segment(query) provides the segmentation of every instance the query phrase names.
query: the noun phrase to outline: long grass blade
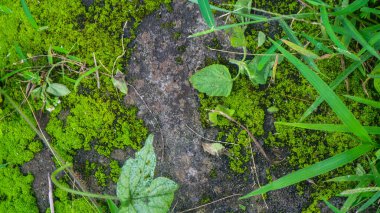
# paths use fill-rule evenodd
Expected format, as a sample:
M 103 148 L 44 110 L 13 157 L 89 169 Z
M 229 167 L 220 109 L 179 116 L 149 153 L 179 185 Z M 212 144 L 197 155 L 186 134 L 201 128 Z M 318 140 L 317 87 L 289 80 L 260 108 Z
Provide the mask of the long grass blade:
M 288 41 L 284 39 L 281 40 L 292 49 L 301 54 L 302 55 L 303 55 L 310 58 L 315 59 L 319 58 L 319 56 L 313 52 L 303 47 L 293 43 L 293 42 Z
M 2 12 L 6 14 L 8 14 L 12 13 L 12 10 L 9 8 L 3 5 L 0 5 L 0 12 Z
M 334 156 L 328 159 L 319 162 L 303 169 L 301 169 L 278 179 L 240 198 L 241 199 L 245 199 L 257 195 L 263 194 L 268 192 L 286 187 L 297 183 L 306 180 L 335 169 L 353 161 L 366 153 L 372 150 L 373 146 L 364 144 L 363 144 L 356 147 Z
M 369 106 L 375 107 L 376 108 L 380 108 L 380 102 L 367 99 L 359 97 L 347 95 L 344 95 L 344 97 L 348 98 L 357 102 L 368 105 Z
M 348 197 L 343 205 L 341 209 L 342 212 L 348 212 L 349 210 L 358 198 L 359 194 L 353 193 L 351 194 L 349 194 Z M 367 185 L 371 182 L 367 180 L 363 180 L 359 182 L 354 190 L 363 187 L 367 186 Z
M 37 29 L 39 28 L 29 9 L 29 8 L 25 0 L 20 0 L 21 2 L 21 4 L 23 8 L 23 10 L 26 16 L 28 21 L 31 25 L 33 28 Z
M 356 0 L 346 7 L 342 9 L 332 13 L 332 15 L 337 16 L 341 15 L 345 15 L 350 14 L 361 8 L 367 4 L 369 0 Z
M 322 42 L 319 42 L 314 38 L 302 32 L 303 33 L 301 33 L 303 37 L 304 37 L 317 48 L 329 54 L 333 54 L 334 52 L 323 44 Z
M 344 45 L 338 38 L 335 34 L 333 29 L 328 19 L 328 16 L 326 8 L 323 5 L 320 10 L 321 14 L 322 23 L 325 28 L 327 33 L 331 40 L 337 47 L 337 51 L 354 60 L 360 61 L 359 60 L 361 59 L 359 57 L 352 53 L 350 53 Z
M 201 12 L 202 16 L 206 23 L 210 28 L 214 28 L 216 26 L 214 17 L 212 13 L 210 5 L 208 0 L 198 0 L 200 12 Z
M 85 78 L 87 76 L 88 76 L 97 71 L 100 67 L 101 66 L 97 66 L 95 67 L 94 67 L 78 77 L 78 78 L 75 82 L 74 88 L 75 88 L 76 91 L 77 89 L 77 88 L 84 77 Z
M 352 131 L 347 127 L 347 126 L 339 124 L 322 124 L 302 123 L 295 123 L 279 122 L 275 122 L 276 125 L 281 125 L 294 127 L 306 129 L 322 131 L 331 132 L 337 132 L 348 133 Z M 371 135 L 380 135 L 380 127 L 378 126 L 363 126 L 366 131 Z
M 371 198 L 358 209 L 357 212 L 361 212 L 365 210 L 377 201 L 380 197 L 380 191 L 376 193 L 371 197 Z
M 336 207 L 332 204 L 326 200 L 324 200 L 325 204 L 335 213 L 341 213 L 341 211 Z
M 333 90 L 338 86 L 354 71 L 359 67 L 367 60 L 372 56 L 371 54 L 367 52 L 361 57 L 361 61 L 355 62 L 354 62 L 341 73 L 338 75 L 336 79 L 329 84 L 330 88 Z M 313 103 L 304 113 L 301 117 L 300 120 L 301 121 L 305 120 L 322 102 L 323 104 L 324 98 L 320 96 L 313 102 Z
M 380 187 L 361 187 L 363 188 L 358 188 L 354 189 L 346 190 L 340 193 L 342 195 L 358 194 L 368 192 L 376 192 L 380 191 Z
M 355 27 L 347 18 L 343 17 L 342 18 L 343 22 L 346 27 L 348 28 L 352 35 L 354 39 L 360 43 L 363 47 L 364 48 L 374 56 L 379 59 L 380 59 L 380 55 L 363 37 Z
M 271 40 L 273 44 L 277 46 L 277 47 L 284 55 L 300 72 L 319 93 L 325 100 L 336 114 L 341 121 L 350 129 L 350 131 L 363 141 L 365 143 L 373 143 L 367 132 L 360 123 L 354 116 L 351 111 L 346 107 L 342 101 L 324 81 L 315 73 L 311 69 L 290 53 L 278 44 L 275 41 Z
M 369 174 L 364 174 L 366 175 L 351 175 L 336 177 L 328 180 L 325 182 L 358 182 L 366 180 L 366 181 L 370 181 L 374 180 L 374 176 Z

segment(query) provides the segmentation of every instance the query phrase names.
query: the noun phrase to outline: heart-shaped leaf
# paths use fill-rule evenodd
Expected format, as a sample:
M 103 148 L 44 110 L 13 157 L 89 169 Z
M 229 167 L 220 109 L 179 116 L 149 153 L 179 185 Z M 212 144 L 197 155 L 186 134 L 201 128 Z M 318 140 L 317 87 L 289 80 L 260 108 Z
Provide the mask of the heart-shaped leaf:
M 126 212 L 130 213 L 137 212 L 144 212 L 161 213 L 168 212 L 171 204 L 174 198 L 174 192 L 177 190 L 178 186 L 175 182 L 167 178 L 161 177 L 154 179 L 154 171 L 156 164 L 156 158 L 153 146 L 153 137 L 151 134 L 147 139 L 144 146 L 140 151 L 136 153 L 135 159 L 128 159 L 123 166 L 121 174 L 117 184 L 117 195 L 121 202 L 121 207 L 118 213 Z
M 227 97 L 230 93 L 232 89 L 233 81 L 227 67 L 223 65 L 217 64 L 212 65 L 208 66 L 197 72 L 190 78 L 190 82 L 192 83 L 193 87 L 201 92 L 205 93 L 210 96 L 223 96 Z

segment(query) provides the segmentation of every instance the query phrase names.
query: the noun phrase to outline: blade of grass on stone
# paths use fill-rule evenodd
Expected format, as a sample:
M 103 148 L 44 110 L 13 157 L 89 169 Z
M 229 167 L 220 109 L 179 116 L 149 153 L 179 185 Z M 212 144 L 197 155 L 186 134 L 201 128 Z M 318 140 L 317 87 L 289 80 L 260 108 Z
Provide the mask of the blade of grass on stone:
M 359 61 L 360 59 L 359 57 L 354 54 L 349 52 L 348 50 L 344 45 L 338 38 L 335 34 L 333 29 L 328 19 L 328 14 L 326 9 L 323 5 L 320 10 L 321 17 L 323 26 L 324 26 L 328 35 L 331 40 L 337 47 L 337 51 L 354 60 Z
M 357 0 L 353 2 L 346 7 L 337 11 L 332 13 L 331 15 L 338 16 L 351 14 L 357 10 L 358 10 L 367 4 L 369 0 Z
M 292 49 L 301 54 L 302 55 L 303 55 L 310 58 L 315 59 L 319 58 L 319 56 L 311 51 L 306 49 L 306 48 L 303 47 L 293 43 L 294 42 L 287 41 L 289 40 L 282 39 L 282 41 Z
M 335 213 L 341 213 L 341 211 L 336 207 L 328 201 L 327 200 L 323 200 L 328 207 Z
M 346 17 L 342 17 L 343 22 L 346 27 L 350 30 L 350 32 L 355 40 L 359 42 L 363 47 L 364 48 L 374 56 L 379 59 L 380 59 L 380 54 L 367 42 L 355 27 Z
M 308 35 L 303 32 L 300 34 L 304 37 L 317 48 L 329 54 L 333 54 L 334 52 L 323 44 L 323 43 L 318 41 L 314 38 Z
M 95 67 L 94 67 L 78 77 L 78 78 L 75 82 L 74 89 L 75 87 L 75 91 L 77 91 L 77 86 L 78 88 L 80 81 L 81 83 L 81 80 L 87 76 L 88 76 L 97 71 L 100 67 L 101 66 L 97 66 Z
M 346 126 L 341 124 L 324 124 L 304 123 L 297 123 L 279 122 L 275 122 L 276 125 L 281 125 L 294 127 L 306 129 L 321 131 L 332 132 L 336 132 L 349 133 L 350 129 Z M 380 126 L 363 126 L 366 131 L 371 135 L 380 135 Z
M 344 95 L 344 97 L 348 98 L 357 102 L 368 105 L 369 106 L 375 107 L 376 108 L 380 108 L 380 102 L 367 99 L 359 97 L 347 95 Z
M 371 198 L 358 209 L 357 208 L 357 212 L 361 212 L 365 210 L 372 205 L 377 201 L 379 200 L 380 196 L 380 191 L 376 193 L 371 197 Z
M 207 0 L 198 0 L 199 6 L 200 11 L 203 18 L 206 23 L 210 28 L 214 28 L 216 26 L 214 17 L 210 7 L 209 1 Z
M 21 4 L 23 8 L 24 13 L 26 16 L 28 21 L 31 25 L 31 26 L 37 30 L 39 28 L 29 9 L 29 8 L 25 0 L 20 0 L 21 2 Z
M 290 41 L 300 46 L 302 46 L 302 44 L 297 37 L 293 31 L 285 21 L 281 19 L 282 20 L 279 20 L 280 25 L 285 32 L 287 36 L 288 36 Z M 316 71 L 319 73 L 321 73 L 321 72 L 318 67 L 312 59 L 308 57 L 304 56 L 302 56 L 303 60 L 305 60 L 306 63 Z
M 271 40 L 273 44 L 277 46 L 278 49 L 300 72 L 319 93 L 325 100 L 329 105 L 341 121 L 348 127 L 349 127 L 350 131 L 363 141 L 365 143 L 373 143 L 367 132 L 360 123 L 354 116 L 352 113 L 342 101 L 324 81 L 306 65 L 297 58 L 288 52 L 288 51 L 272 40 Z
M 314 177 L 325 173 L 347 164 L 351 162 L 372 150 L 373 146 L 363 144 L 356 147 L 334 156 L 328 159 L 321 161 L 303 169 L 301 169 L 278 179 L 250 193 L 240 198 L 241 199 L 245 199 L 253 196 L 263 194 L 275 190 L 283 188 Z
M 338 75 L 336 79 L 329 84 L 330 88 L 334 90 L 337 86 L 338 86 L 353 72 L 373 55 L 367 52 L 361 57 L 361 61 L 354 62 L 342 72 Z M 301 117 L 300 120 L 301 121 L 305 120 L 320 104 L 324 101 L 323 97 L 319 96 L 313 103 L 304 113 Z

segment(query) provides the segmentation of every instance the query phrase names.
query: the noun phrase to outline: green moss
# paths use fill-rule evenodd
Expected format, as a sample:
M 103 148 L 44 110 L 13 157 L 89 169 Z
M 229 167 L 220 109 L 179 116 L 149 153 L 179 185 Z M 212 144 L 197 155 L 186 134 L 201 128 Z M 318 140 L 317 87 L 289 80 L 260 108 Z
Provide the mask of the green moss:
M 103 187 L 107 186 L 107 176 L 104 172 L 104 168 L 100 166 L 99 166 L 96 171 L 94 176 L 96 177 L 97 183 L 98 185 Z
M 175 60 L 178 65 L 182 65 L 183 64 L 183 60 L 182 57 L 179 56 L 175 58 Z
M 121 167 L 120 167 L 118 162 L 114 160 L 113 159 L 110 163 L 110 176 L 111 180 L 115 183 L 117 183 L 118 180 L 121 173 Z
M 8 167 L 0 169 L 0 204 L 0 212 L 39 212 L 36 204 L 36 200 L 32 194 L 32 189 L 31 185 L 33 181 L 33 175 L 28 175 L 24 176 L 20 171 L 18 167 L 11 168 L 13 167 L 8 166 Z

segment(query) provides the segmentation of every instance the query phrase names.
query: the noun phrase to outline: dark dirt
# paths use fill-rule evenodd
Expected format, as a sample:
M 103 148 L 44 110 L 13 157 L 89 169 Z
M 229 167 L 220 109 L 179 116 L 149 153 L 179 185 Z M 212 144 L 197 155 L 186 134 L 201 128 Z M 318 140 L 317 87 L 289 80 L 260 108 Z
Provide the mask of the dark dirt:
M 186 38 L 193 33 L 207 29 L 199 13 L 197 6 L 184 0 L 178 0 L 172 3 L 173 11 L 169 13 L 165 7 L 149 16 L 140 25 L 138 35 L 134 43 L 135 49 L 127 66 L 128 70 L 127 81 L 131 84 L 130 93 L 125 98 L 126 104 L 136 105 L 140 108 L 139 116 L 143 118 L 151 132 L 155 134 L 155 146 L 158 159 L 157 176 L 164 176 L 175 180 L 180 186 L 172 206 L 173 212 L 180 212 L 194 208 L 211 201 L 227 198 L 221 201 L 190 211 L 191 212 L 240 212 L 239 204 L 246 206 L 248 212 L 300 212 L 307 203 L 307 198 L 298 196 L 294 186 L 268 194 L 266 201 L 269 208 L 267 210 L 261 197 L 238 201 L 239 196 L 251 191 L 258 186 L 253 179 L 253 174 L 237 175 L 229 170 L 227 156 L 213 156 L 203 151 L 202 143 L 209 142 L 199 136 L 212 139 L 216 133 L 216 129 L 203 129 L 199 118 L 197 94 L 188 81 L 189 77 L 197 70 L 204 66 L 205 57 L 216 57 L 216 53 L 206 47 L 211 44 L 215 35 L 222 45 L 229 45 L 228 41 L 223 33 L 215 34 L 198 38 Z M 34 174 L 35 180 L 33 185 L 37 197 L 40 211 L 44 213 L 49 204 L 47 196 L 48 192 L 47 174 L 54 170 L 54 165 L 49 152 L 45 150 L 36 155 L 35 159 L 23 166 L 23 172 Z M 270 166 L 258 152 L 255 158 L 257 170 L 261 184 L 266 182 L 266 176 L 265 169 Z M 86 158 L 95 161 L 101 161 L 96 153 L 79 154 L 74 158 L 79 161 L 75 170 L 80 171 Z M 112 157 L 122 162 L 133 152 L 117 150 L 112 153 Z M 277 170 L 271 172 L 275 177 L 280 177 L 292 170 L 285 165 L 277 165 Z M 264 127 L 269 131 L 273 130 L 273 117 L 267 115 Z M 102 189 L 97 188 L 93 178 L 86 181 L 90 191 L 98 192 Z M 271 155 L 275 154 L 283 157 L 287 154 L 282 150 L 272 151 L 266 149 Z M 113 185 L 106 192 L 114 191 Z M 84 1 L 90 5 L 92 1 Z M 223 46 L 224 50 L 229 47 Z

